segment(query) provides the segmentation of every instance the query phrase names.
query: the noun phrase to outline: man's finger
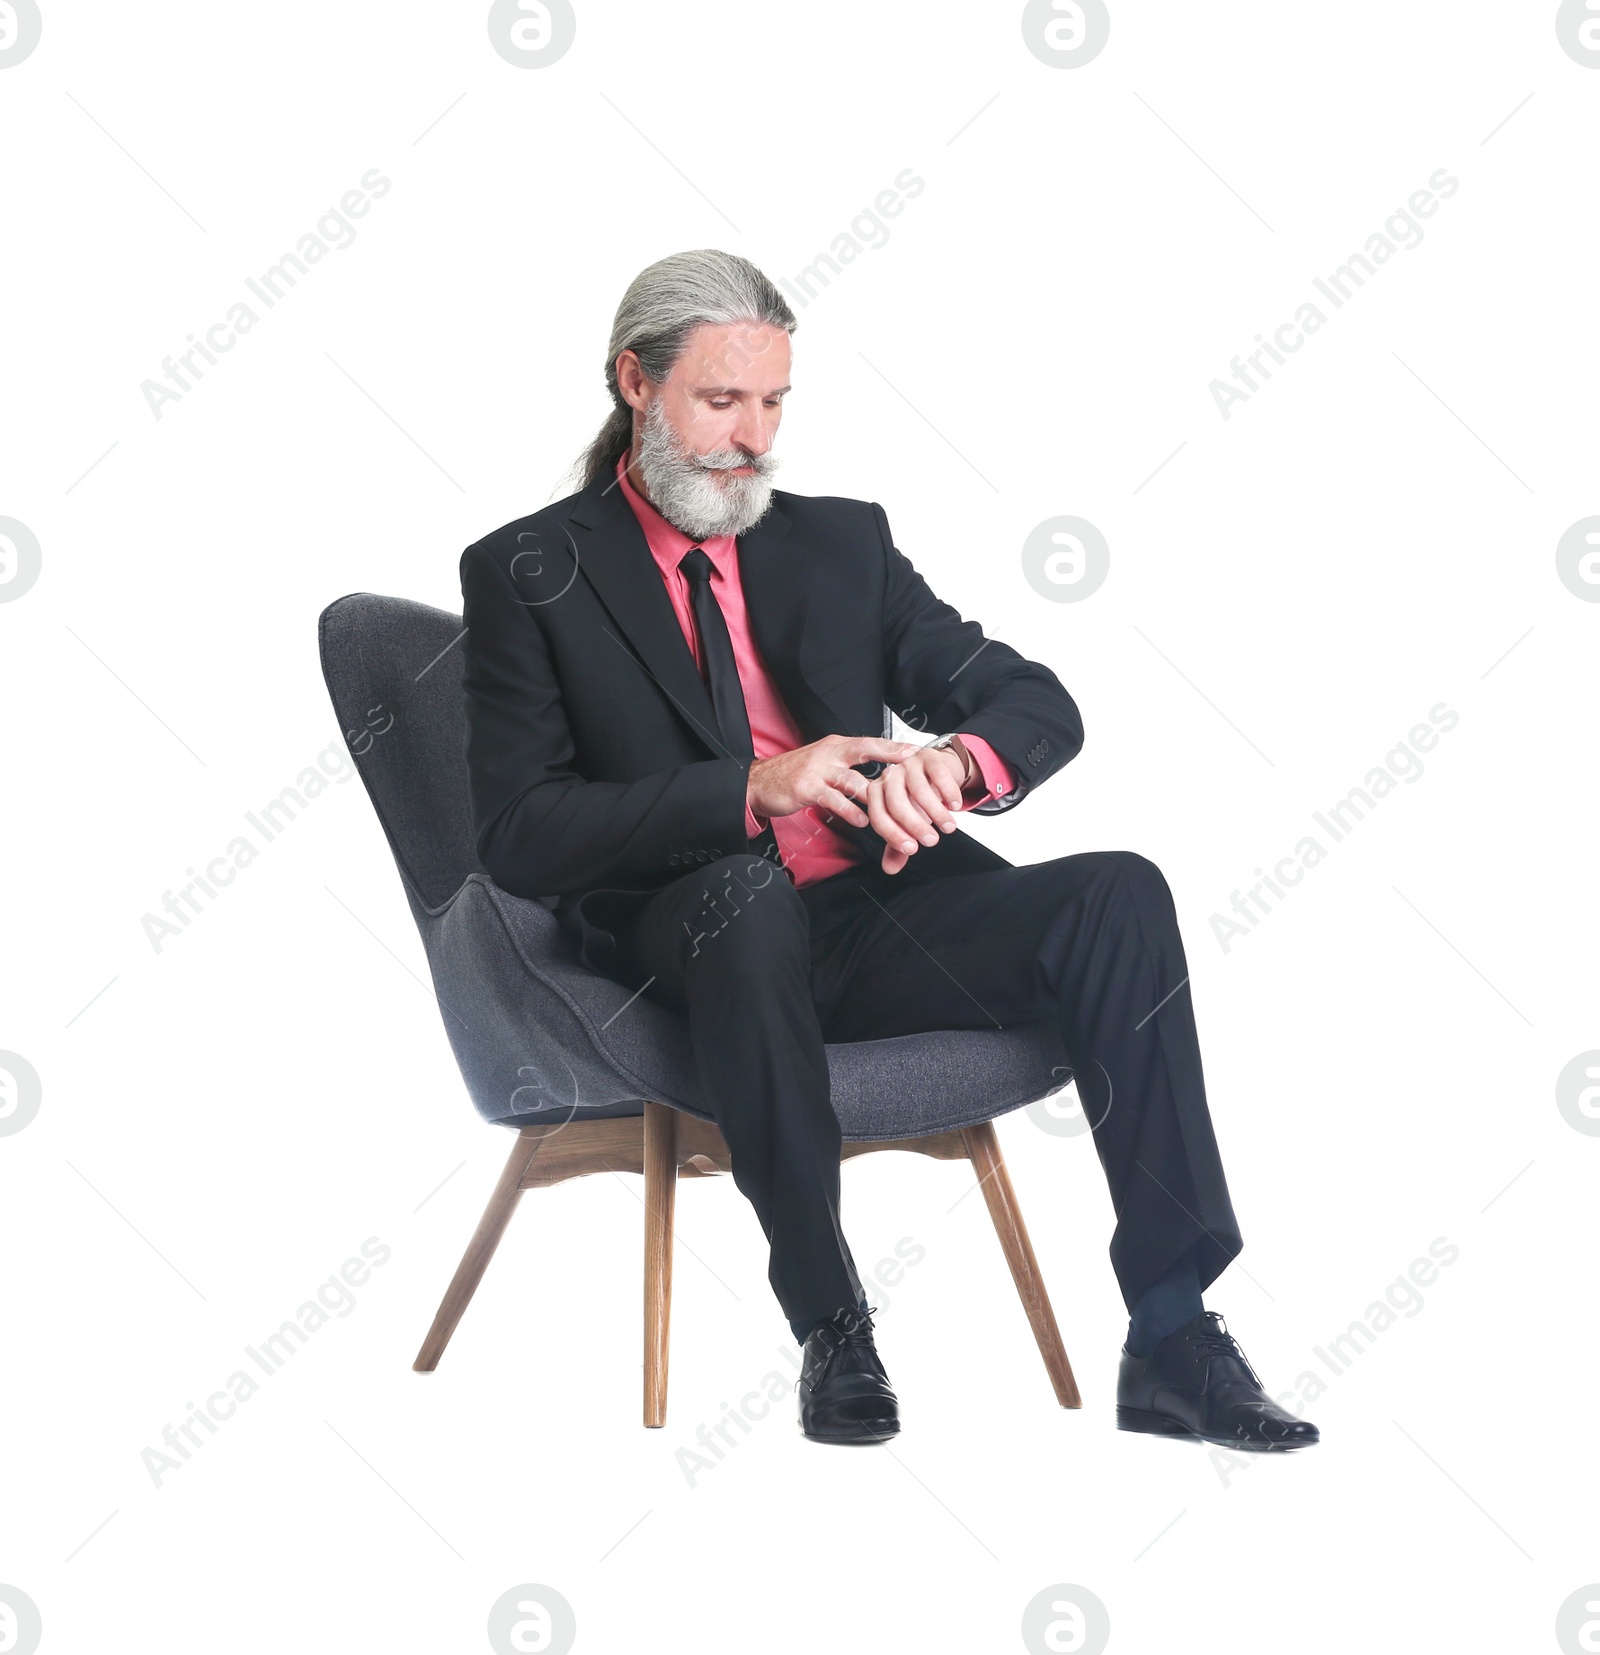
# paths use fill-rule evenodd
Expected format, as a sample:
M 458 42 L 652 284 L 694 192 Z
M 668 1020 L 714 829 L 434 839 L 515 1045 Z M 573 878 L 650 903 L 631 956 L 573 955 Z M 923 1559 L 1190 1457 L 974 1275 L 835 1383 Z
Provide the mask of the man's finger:
M 863 762 L 874 761 L 896 763 L 901 762 L 919 749 L 917 745 L 893 741 L 875 737 L 848 737 L 843 739 L 847 763 L 852 765 Z
M 870 823 L 867 813 L 836 788 L 831 786 L 824 786 L 818 796 L 816 804 L 858 827 L 868 827 Z
M 938 833 L 931 820 L 909 796 L 906 769 L 896 765 L 879 778 L 884 790 L 885 801 L 890 814 L 903 828 L 928 847 L 938 843 Z
M 827 785 L 831 785 L 857 799 L 863 799 L 871 783 L 867 778 L 848 766 L 839 766 L 829 772 L 826 778 Z
M 872 783 L 869 790 L 867 807 L 871 827 L 885 843 L 908 856 L 915 853 L 917 846 L 914 839 L 907 836 L 906 831 L 889 813 L 885 801 L 883 781 L 881 777 Z
M 942 832 L 954 832 L 953 805 L 941 797 L 928 764 L 911 763 L 902 767 L 900 773 L 904 777 L 910 798 Z

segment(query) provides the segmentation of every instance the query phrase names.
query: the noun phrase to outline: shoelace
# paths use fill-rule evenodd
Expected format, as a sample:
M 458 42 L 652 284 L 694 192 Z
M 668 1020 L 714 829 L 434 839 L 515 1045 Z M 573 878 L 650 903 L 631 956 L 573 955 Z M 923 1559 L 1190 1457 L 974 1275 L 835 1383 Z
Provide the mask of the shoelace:
M 852 1346 L 869 1350 L 876 1356 L 876 1349 L 872 1337 L 872 1313 L 879 1307 L 871 1306 L 865 1313 L 858 1310 L 848 1313 L 849 1327 L 840 1325 L 843 1315 L 823 1324 L 819 1330 L 829 1336 L 824 1340 L 829 1352 L 822 1360 L 817 1381 L 831 1371 L 840 1352 Z
M 818 1385 L 832 1371 L 841 1351 L 850 1346 L 863 1347 L 876 1352 L 871 1336 L 872 1324 L 871 1313 L 879 1307 L 871 1306 L 866 1313 L 858 1310 L 850 1313 L 850 1325 L 848 1329 L 839 1325 L 840 1317 L 822 1324 L 816 1332 L 825 1332 L 828 1336 L 824 1342 L 827 1348 L 812 1382 Z M 794 1380 L 797 1388 L 804 1382 L 803 1373 Z
M 1236 1360 L 1259 1388 L 1261 1382 L 1233 1336 L 1227 1332 L 1219 1318 L 1212 1326 L 1211 1331 L 1199 1334 L 1194 1338 L 1192 1349 L 1195 1356 L 1206 1358 L 1220 1356 Z
M 827 1326 L 841 1345 L 863 1345 L 872 1343 L 873 1326 L 872 1314 L 878 1307 L 870 1306 L 866 1312 L 856 1311 L 850 1314 L 848 1326 L 841 1326 L 839 1320 L 830 1321 Z

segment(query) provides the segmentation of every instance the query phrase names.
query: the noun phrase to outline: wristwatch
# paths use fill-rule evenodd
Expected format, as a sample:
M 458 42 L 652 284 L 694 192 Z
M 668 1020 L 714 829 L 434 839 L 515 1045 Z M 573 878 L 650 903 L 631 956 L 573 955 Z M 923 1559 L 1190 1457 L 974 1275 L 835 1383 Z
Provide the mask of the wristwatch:
M 933 749 L 951 749 L 958 738 L 959 732 L 948 732 L 940 735 L 923 744 L 924 748 Z M 963 746 L 962 751 L 965 755 L 970 772 L 964 771 L 961 785 L 963 789 L 971 784 L 979 772 L 977 762 Z

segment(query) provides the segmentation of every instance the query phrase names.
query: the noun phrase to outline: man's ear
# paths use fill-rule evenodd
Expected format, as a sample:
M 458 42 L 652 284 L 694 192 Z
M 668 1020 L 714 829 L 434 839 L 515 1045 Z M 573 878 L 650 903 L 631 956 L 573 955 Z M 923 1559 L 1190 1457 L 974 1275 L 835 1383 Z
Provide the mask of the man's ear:
M 615 363 L 619 393 L 632 409 L 641 414 L 648 405 L 649 392 L 646 388 L 650 383 L 635 352 L 629 349 L 619 353 Z

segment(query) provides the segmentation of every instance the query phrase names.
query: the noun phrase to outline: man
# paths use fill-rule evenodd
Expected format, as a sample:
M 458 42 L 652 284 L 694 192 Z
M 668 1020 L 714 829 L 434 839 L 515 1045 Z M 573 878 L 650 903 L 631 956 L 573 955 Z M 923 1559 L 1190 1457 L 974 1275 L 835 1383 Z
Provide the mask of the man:
M 893 542 L 878 504 L 774 491 L 772 447 L 788 392 L 794 315 L 772 284 L 747 260 L 707 249 L 663 258 L 634 279 L 617 310 L 605 366 L 614 409 L 582 460 L 579 491 L 484 538 L 462 555 L 471 791 L 479 857 L 503 889 L 548 900 L 583 961 L 685 1015 L 704 1099 L 729 1144 L 733 1179 L 753 1205 L 770 1247 L 769 1280 L 802 1349 L 800 1426 L 818 1441 L 882 1441 L 899 1429 L 898 1410 L 839 1214 L 840 1128 L 830 1105 L 825 1043 L 1056 1018 L 1117 1213 L 1110 1254 L 1131 1317 L 1118 1380 L 1121 1427 L 1272 1450 L 1316 1442 L 1317 1429 L 1278 1410 L 1202 1293 L 1242 1247 L 1209 1118 L 1177 916 L 1160 869 L 1132 852 L 1081 853 L 1019 869 L 957 830 L 960 812 L 1012 809 L 1080 751 L 1079 711 L 1060 682 L 937 599 Z M 935 740 L 888 740 L 887 707 Z

